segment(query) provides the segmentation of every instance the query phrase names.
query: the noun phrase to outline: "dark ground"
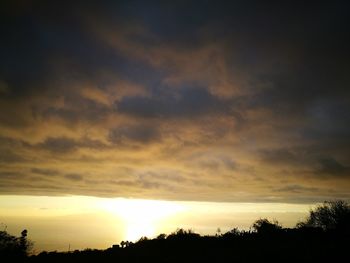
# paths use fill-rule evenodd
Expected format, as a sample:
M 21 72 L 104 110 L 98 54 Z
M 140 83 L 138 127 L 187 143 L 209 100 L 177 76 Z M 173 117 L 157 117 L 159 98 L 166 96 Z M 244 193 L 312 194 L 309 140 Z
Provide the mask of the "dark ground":
M 44 252 L 36 256 L 29 257 L 28 261 L 32 263 L 47 262 L 349 262 L 349 249 L 350 239 L 348 234 L 335 233 L 325 232 L 319 229 L 283 229 L 272 233 L 259 233 L 239 232 L 228 233 L 218 236 L 200 236 L 194 233 L 186 231 L 174 233 L 167 237 L 161 236 L 153 240 L 142 239 L 134 244 L 128 244 L 125 248 L 118 247 L 105 250 L 87 250 L 62 253 L 52 252 L 48 253 Z

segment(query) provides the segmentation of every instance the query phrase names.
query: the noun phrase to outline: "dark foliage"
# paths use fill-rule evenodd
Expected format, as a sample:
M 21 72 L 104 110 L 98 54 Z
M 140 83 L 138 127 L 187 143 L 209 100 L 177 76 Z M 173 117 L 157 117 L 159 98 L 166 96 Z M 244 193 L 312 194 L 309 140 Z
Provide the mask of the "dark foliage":
M 350 205 L 344 201 L 340 200 L 334 201 L 326 201 L 315 209 L 310 211 L 310 215 L 305 222 L 298 223 L 297 227 L 314 227 L 323 229 L 325 231 L 334 231 L 343 232 L 349 233 L 350 229 Z
M 274 220 L 276 221 L 271 222 L 267 219 L 258 219 L 252 226 L 252 227 L 257 233 L 262 234 L 271 234 L 278 233 L 282 228 L 278 221 Z
M 0 254 L 1 258 L 22 259 L 27 257 L 33 245 L 31 241 L 27 239 L 27 230 L 23 230 L 20 237 L 13 236 L 9 234 L 5 231 L 0 231 Z

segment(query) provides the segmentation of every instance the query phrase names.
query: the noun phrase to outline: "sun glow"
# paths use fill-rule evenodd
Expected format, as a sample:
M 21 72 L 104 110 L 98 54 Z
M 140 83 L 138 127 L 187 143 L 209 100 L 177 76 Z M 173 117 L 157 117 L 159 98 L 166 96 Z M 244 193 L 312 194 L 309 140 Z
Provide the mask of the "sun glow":
M 125 239 L 131 241 L 135 241 L 144 236 L 153 237 L 159 232 L 163 220 L 183 211 L 187 209 L 183 206 L 175 202 L 164 201 L 146 200 L 115 199 L 107 201 L 102 204 L 103 208 L 121 218 L 125 224 Z

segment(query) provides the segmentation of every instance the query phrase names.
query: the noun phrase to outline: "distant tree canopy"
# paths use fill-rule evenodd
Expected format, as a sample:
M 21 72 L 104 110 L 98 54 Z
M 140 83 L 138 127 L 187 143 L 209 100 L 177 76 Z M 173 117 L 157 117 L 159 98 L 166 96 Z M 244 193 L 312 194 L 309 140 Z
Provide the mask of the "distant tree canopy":
M 264 218 L 265 219 L 260 219 L 254 222 L 252 226 L 253 230 L 259 234 L 268 234 L 275 233 L 282 229 L 282 227 L 278 221 L 276 220 L 275 220 L 272 222 L 271 223 L 268 219 Z
M 200 235 L 196 233 L 192 230 L 190 229 L 186 230 L 182 228 L 179 228 L 174 232 L 168 235 L 167 238 L 170 239 L 195 239 L 199 237 L 200 237 Z
M 340 231 L 350 233 L 350 204 L 344 201 L 340 200 L 334 201 L 326 201 L 321 205 L 317 207 L 313 210 L 311 210 L 309 215 L 305 222 L 301 222 L 297 224 L 297 227 L 314 227 L 321 228 L 326 231 Z
M 33 244 L 30 240 L 27 239 L 27 230 L 23 230 L 20 237 L 17 237 L 9 234 L 5 231 L 0 231 L 0 255 L 5 256 L 17 256 L 15 257 L 22 256 L 27 256 L 31 249 Z

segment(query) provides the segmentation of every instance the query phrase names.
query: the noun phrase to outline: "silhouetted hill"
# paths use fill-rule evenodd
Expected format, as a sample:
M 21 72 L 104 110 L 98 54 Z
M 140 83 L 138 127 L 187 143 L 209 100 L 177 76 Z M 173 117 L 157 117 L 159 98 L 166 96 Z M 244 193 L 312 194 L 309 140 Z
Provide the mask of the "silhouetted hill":
M 131 243 L 127 246 L 123 248 L 119 247 L 112 248 L 105 250 L 86 250 L 67 253 L 45 252 L 29 258 L 29 261 L 34 263 L 39 262 L 257 262 L 261 261 L 266 262 L 341 262 L 348 257 L 348 253 L 349 235 L 340 235 L 337 233 L 326 232 L 320 229 L 283 229 L 279 232 L 264 234 L 259 233 L 243 232 L 228 233 L 218 236 L 202 236 L 192 233 L 179 234 L 175 233 L 164 238 L 157 238 L 149 240 L 144 238 L 133 244 Z

